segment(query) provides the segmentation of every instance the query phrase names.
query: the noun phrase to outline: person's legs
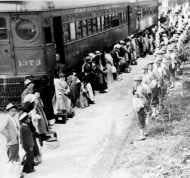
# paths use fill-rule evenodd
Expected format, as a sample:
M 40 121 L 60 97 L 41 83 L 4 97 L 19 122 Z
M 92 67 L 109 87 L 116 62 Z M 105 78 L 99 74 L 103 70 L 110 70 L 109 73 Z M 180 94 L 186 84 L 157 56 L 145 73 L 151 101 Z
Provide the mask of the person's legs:
M 138 121 L 140 130 L 140 136 L 139 140 L 144 140 L 145 138 L 145 131 L 144 133 L 145 127 L 145 122 L 146 124 L 145 120 L 146 116 L 145 112 L 145 108 L 141 108 L 139 112 L 137 113 L 138 117 Z
M 7 154 L 10 162 L 18 162 L 19 160 L 19 144 L 14 144 L 16 145 L 12 145 L 8 146 L 7 150 Z
M 32 147 L 25 147 L 24 149 L 26 153 L 25 156 L 25 160 L 23 162 L 23 171 L 21 172 L 26 173 L 30 173 L 34 171 L 34 151 Z

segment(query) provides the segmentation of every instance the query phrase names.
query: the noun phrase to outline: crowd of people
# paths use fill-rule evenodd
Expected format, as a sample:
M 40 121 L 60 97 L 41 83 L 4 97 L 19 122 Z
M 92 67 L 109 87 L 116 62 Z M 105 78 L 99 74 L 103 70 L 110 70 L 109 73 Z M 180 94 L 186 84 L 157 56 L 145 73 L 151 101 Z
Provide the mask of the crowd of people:
M 174 11 L 170 10 L 164 17 L 168 21 L 163 21 L 166 23 L 160 23 L 158 29 L 156 33 L 156 48 L 151 60 L 148 64 L 144 69 L 143 75 L 139 76 L 135 78 L 135 85 L 133 91 L 133 103 L 135 111 L 137 115 L 140 131 L 140 135 L 139 139 L 141 140 L 145 139 L 148 134 L 146 131 L 146 126 L 148 122 L 148 119 L 157 117 L 161 110 L 163 105 L 163 100 L 164 98 L 171 88 L 173 88 L 177 73 L 182 73 L 182 64 L 189 59 L 185 58 L 180 58 L 179 54 L 182 52 L 185 45 L 189 41 L 190 23 L 190 18 L 187 12 L 183 9 L 179 9 Z
M 53 141 L 57 139 L 57 134 L 51 130 L 52 118 L 56 118 L 56 120 L 65 120 L 75 115 L 75 107 L 83 108 L 87 107 L 91 104 L 95 104 L 95 96 L 97 92 L 104 93 L 109 91 L 109 84 L 114 80 L 118 80 L 121 73 L 127 73 L 131 71 L 131 65 L 137 65 L 137 58 L 143 58 L 147 55 L 152 55 L 152 61 L 144 69 L 143 76 L 135 79 L 135 84 L 133 92 L 133 102 L 139 122 L 140 130 L 140 139 L 145 139 L 146 120 L 147 116 L 155 117 L 159 112 L 159 108 L 168 89 L 174 86 L 175 77 L 176 71 L 180 69 L 182 61 L 177 58 L 177 52 L 180 51 L 187 38 L 190 27 L 189 18 L 181 11 L 173 13 L 173 11 L 168 11 L 166 18 L 169 24 L 167 27 L 161 23 L 144 31 L 126 38 L 113 45 L 113 48 L 107 48 L 102 51 L 96 51 L 85 56 L 79 72 L 75 70 L 66 73 L 63 65 L 59 63 L 59 54 L 56 55 L 57 64 L 55 68 L 54 78 L 45 78 L 39 81 L 34 81 L 32 77 L 27 77 L 24 82 L 25 88 L 21 95 L 21 107 L 18 112 L 17 106 L 10 102 L 6 107 L 7 115 L 2 121 L 0 128 L 0 132 L 7 138 L 7 154 L 10 162 L 14 163 L 20 161 L 19 152 L 19 144 L 21 142 L 25 155 L 21 162 L 22 168 L 21 178 L 26 174 L 34 171 L 34 167 L 41 163 L 41 156 L 40 147 L 43 146 L 43 141 Z

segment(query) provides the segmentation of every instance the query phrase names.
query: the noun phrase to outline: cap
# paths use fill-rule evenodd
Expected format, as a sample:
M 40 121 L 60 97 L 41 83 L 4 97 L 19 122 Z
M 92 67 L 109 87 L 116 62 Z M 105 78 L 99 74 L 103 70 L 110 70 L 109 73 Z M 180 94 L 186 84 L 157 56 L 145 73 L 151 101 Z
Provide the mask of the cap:
M 93 58 L 90 56 L 86 56 L 85 59 L 85 61 L 89 61 Z
M 122 46 L 120 44 L 116 44 L 115 46 L 114 44 L 114 49 L 118 49 Z
M 96 55 L 95 54 L 91 52 L 92 53 L 90 53 L 87 55 L 91 58 L 94 58 Z
M 27 78 L 24 82 L 24 85 L 27 86 L 32 83 L 33 83 L 32 80 L 28 79 Z
M 7 103 L 6 110 L 7 111 L 8 111 L 13 108 L 17 108 L 16 107 L 14 104 L 10 103 L 8 105 Z
M 28 118 L 28 114 L 25 112 L 24 112 L 20 115 L 19 120 L 20 121 L 21 121 L 25 119 L 27 116 Z
M 99 51 L 95 51 L 95 55 L 100 55 L 103 54 Z
M 121 39 L 119 43 L 121 44 L 125 44 L 126 43 L 122 40 Z

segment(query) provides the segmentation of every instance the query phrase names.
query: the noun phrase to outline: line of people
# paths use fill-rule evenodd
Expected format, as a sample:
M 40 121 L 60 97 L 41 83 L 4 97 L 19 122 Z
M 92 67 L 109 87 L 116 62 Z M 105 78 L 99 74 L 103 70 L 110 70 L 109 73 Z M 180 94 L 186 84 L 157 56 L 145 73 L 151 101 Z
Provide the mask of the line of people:
M 158 36 L 156 43 L 157 47 L 151 61 L 144 67 L 144 71 L 141 76 L 137 76 L 135 79 L 135 85 L 133 91 L 133 105 L 139 125 L 140 135 L 139 139 L 144 140 L 148 134 L 146 131 L 146 126 L 148 123 L 148 119 L 152 118 L 156 118 L 160 112 L 163 106 L 163 100 L 164 98 L 171 88 L 173 88 L 177 72 L 181 70 L 182 64 L 188 59 L 183 59 L 179 58 L 179 53 L 183 48 L 189 37 L 190 27 L 189 18 L 188 16 L 185 22 L 184 18 L 179 19 L 178 23 L 176 23 L 170 28 L 171 26 L 168 28 L 162 24 L 160 24 L 157 33 L 156 31 L 156 36 Z M 172 14 L 176 16 L 182 16 L 182 12 Z M 173 15 L 168 13 L 168 18 Z M 174 33 L 171 36 L 171 28 Z M 168 19 L 169 22 L 172 19 Z
M 43 146 L 43 141 L 46 140 L 52 141 L 57 139 L 56 133 L 51 130 L 49 121 L 56 116 L 59 119 L 66 119 L 75 116 L 74 107 L 84 108 L 95 103 L 95 95 L 96 91 L 103 93 L 108 92 L 109 83 L 118 79 L 119 74 L 131 71 L 131 65 L 137 65 L 137 58 L 143 58 L 148 54 L 154 54 L 153 60 L 144 69 L 143 77 L 138 77 L 135 81 L 136 83 L 133 91 L 134 107 L 136 111 L 140 127 L 140 138 L 145 139 L 146 117 L 156 117 L 159 111 L 163 98 L 167 92 L 168 88 L 174 86 L 176 70 L 180 70 L 181 61 L 177 58 L 177 51 L 181 50 L 184 43 L 188 37 L 189 27 L 189 20 L 186 16 L 179 21 L 167 28 L 161 24 L 138 34 L 129 37 L 116 43 L 112 49 L 104 49 L 103 52 L 97 51 L 88 54 L 84 59 L 83 65 L 78 73 L 74 71 L 65 74 L 64 66 L 58 62 L 55 71 L 54 79 L 45 78 L 39 82 L 34 81 L 31 77 L 26 79 L 24 82 L 25 89 L 21 95 L 21 102 L 22 108 L 18 111 L 17 107 L 11 103 L 6 106 L 7 115 L 3 118 L 0 130 L 7 139 L 7 154 L 10 162 L 19 162 L 19 148 L 20 140 L 25 153 L 22 163 L 23 167 L 21 177 L 26 173 L 34 172 L 34 166 L 41 163 L 41 159 L 40 146 Z M 59 61 L 59 55 L 57 55 L 57 61 Z M 167 14 L 171 17 L 173 15 Z M 179 13 L 177 16 L 181 16 Z

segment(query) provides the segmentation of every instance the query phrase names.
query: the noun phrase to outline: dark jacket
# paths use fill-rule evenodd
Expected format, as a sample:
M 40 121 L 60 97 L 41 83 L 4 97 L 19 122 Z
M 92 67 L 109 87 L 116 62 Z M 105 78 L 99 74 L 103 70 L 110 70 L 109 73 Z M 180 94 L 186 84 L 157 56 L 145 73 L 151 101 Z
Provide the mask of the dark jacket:
M 30 125 L 29 125 L 25 123 L 21 123 L 20 134 L 21 139 L 21 143 L 24 149 L 25 148 L 30 147 L 34 147 L 34 144 L 33 133 L 31 129 Z

